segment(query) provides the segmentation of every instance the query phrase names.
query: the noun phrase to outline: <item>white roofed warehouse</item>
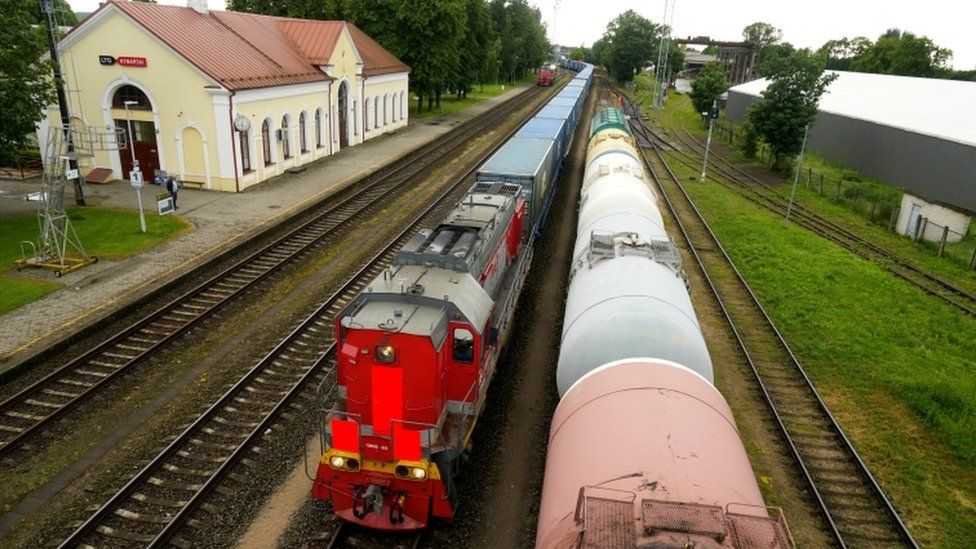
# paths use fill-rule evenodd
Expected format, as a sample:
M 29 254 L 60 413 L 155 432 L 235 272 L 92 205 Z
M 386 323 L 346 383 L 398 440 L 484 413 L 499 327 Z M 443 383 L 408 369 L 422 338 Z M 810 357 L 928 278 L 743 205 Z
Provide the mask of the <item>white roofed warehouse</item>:
M 355 26 L 343 21 L 314 21 L 207 9 L 205 2 L 191 0 L 191 7 L 109 0 L 62 38 L 58 45 L 72 125 L 90 128 L 118 128 L 134 146 L 120 150 L 101 151 L 80 161 L 81 173 L 90 183 L 127 178 L 137 163 L 146 181 L 162 170 L 185 183 L 212 190 L 239 191 L 289 170 L 408 124 L 408 67 Z M 62 123 L 55 104 L 39 128 L 39 142 L 45 143 L 50 126 Z
M 911 201 L 940 205 L 965 214 L 966 221 L 976 210 L 976 83 L 960 81 L 835 71 L 838 76 L 821 99 L 817 119 L 809 131 L 808 148 L 829 160 L 841 163 L 869 176 L 904 189 L 912 197 Z M 742 122 L 749 105 L 758 98 L 770 81 L 761 79 L 730 88 L 726 112 L 731 121 Z M 903 210 L 904 222 L 899 221 L 898 231 L 905 232 L 908 216 Z

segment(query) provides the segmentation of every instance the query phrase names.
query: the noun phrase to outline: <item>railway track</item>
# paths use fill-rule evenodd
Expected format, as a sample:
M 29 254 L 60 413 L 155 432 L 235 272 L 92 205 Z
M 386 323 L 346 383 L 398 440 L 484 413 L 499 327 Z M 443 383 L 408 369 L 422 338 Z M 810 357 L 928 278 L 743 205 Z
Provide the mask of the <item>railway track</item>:
M 834 242 L 861 257 L 879 264 L 894 275 L 910 283 L 971 316 L 976 316 L 976 295 L 921 268 L 893 252 L 865 239 L 847 228 L 820 215 L 801 204 L 793 203 L 791 217 L 798 225 Z M 785 216 L 789 201 L 771 186 L 745 171 L 723 156 L 711 150 L 709 154 L 710 161 L 709 178 L 736 192 L 741 196 L 774 213 Z M 682 124 L 680 128 L 673 126 L 674 134 L 687 151 L 674 147 L 674 154 L 686 160 L 692 165 L 700 163 L 704 152 L 704 145 Z M 644 132 L 654 135 L 655 131 L 645 127 Z M 688 150 L 695 151 L 693 156 Z
M 748 363 L 796 461 L 839 545 L 843 547 L 889 546 L 894 547 L 918 547 L 894 508 L 815 389 L 799 361 L 696 207 L 679 180 L 667 165 L 659 149 L 653 146 L 651 159 L 645 151 L 644 159 L 668 208 L 675 220 L 683 239 L 708 285 L 741 351 L 741 359 Z M 636 132 L 646 131 L 639 119 L 631 119 Z M 715 285 L 720 280 L 721 290 Z
M 334 316 L 364 289 L 366 284 L 391 265 L 396 252 L 418 229 L 436 223 L 483 161 L 513 134 L 513 129 L 440 194 L 377 254 L 370 259 L 338 290 L 321 304 L 280 343 L 105 503 L 61 542 L 60 547 L 113 546 L 159 547 L 168 544 L 190 546 L 196 544 L 192 536 L 179 538 L 176 534 L 189 524 L 196 531 L 207 528 L 205 523 L 191 518 L 240 461 L 269 433 L 278 417 L 315 378 L 333 375 L 335 352 Z
M 352 184 L 355 191 L 338 202 L 323 208 L 306 222 L 253 253 L 53 371 L 0 403 L 0 459 L 7 457 L 37 434 L 136 367 L 148 357 L 187 332 L 282 267 L 293 262 L 314 248 L 333 242 L 352 222 L 386 204 L 399 192 L 408 188 L 442 159 L 462 149 L 473 138 L 495 126 L 507 116 L 525 105 L 540 93 L 534 86 L 515 98 L 395 160 L 390 164 Z

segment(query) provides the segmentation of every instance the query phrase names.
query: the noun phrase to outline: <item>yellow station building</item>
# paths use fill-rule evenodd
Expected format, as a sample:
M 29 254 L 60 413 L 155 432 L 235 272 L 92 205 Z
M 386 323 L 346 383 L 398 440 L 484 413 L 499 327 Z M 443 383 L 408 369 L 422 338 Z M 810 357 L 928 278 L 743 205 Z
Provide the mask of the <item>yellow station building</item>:
M 144 177 L 149 181 L 159 169 L 184 182 L 208 189 L 236 192 L 293 168 L 408 124 L 408 67 L 352 24 L 340 21 L 312 21 L 206 9 L 206 0 L 192 0 L 188 7 L 110 0 L 72 30 L 58 43 L 72 124 L 105 129 L 120 128 L 133 148 L 98 152 L 80 162 L 83 177 L 97 172 L 116 179 L 128 179 L 134 151 Z M 42 147 L 51 128 L 62 124 L 55 104 L 38 130 Z

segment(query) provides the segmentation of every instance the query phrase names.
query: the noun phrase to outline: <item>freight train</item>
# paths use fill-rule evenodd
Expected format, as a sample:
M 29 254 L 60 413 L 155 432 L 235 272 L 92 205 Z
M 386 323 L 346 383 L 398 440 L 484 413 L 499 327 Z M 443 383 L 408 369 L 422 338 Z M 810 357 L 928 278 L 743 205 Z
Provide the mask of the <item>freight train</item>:
M 691 302 L 678 251 L 667 234 L 655 194 L 623 112 L 616 108 L 600 111 L 592 122 L 582 185 L 577 232 L 555 382 L 561 397 L 551 424 L 536 544 L 537 548 L 592 547 L 789 547 L 793 543 L 781 511 L 766 508 L 728 404 L 713 385 L 712 363 Z
M 532 243 L 541 231 L 590 86 L 592 67 L 585 67 L 555 97 L 479 168 L 475 184 L 438 227 L 418 233 L 397 253 L 394 262 L 336 315 L 337 363 L 335 384 L 325 395 L 331 406 L 323 420 L 323 450 L 311 497 L 332 502 L 334 513 L 344 520 L 378 530 L 416 530 L 426 527 L 432 518 L 453 518 L 458 498 L 455 482 L 458 464 L 485 403 L 487 390 L 509 331 L 511 318 L 532 258 Z

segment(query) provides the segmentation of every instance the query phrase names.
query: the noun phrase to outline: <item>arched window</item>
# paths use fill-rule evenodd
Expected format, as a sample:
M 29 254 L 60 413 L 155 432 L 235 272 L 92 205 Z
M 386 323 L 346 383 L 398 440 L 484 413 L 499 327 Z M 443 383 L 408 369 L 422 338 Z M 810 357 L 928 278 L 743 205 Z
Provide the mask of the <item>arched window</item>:
M 282 119 L 280 132 L 282 145 L 282 153 L 284 159 L 289 159 L 291 156 L 290 152 L 289 133 L 288 115 L 284 115 Z
M 265 166 L 271 165 L 273 163 L 271 154 L 272 148 L 270 125 L 269 120 L 265 119 L 262 125 L 262 131 L 263 158 Z
M 322 108 L 320 107 L 316 110 L 315 117 L 315 141 L 317 149 L 322 147 Z
M 299 122 L 300 146 L 300 150 L 303 154 L 308 152 L 307 141 L 307 133 L 306 114 L 304 111 L 300 113 Z
M 379 128 L 379 105 L 380 99 L 378 95 L 374 100 L 374 128 Z
M 367 97 L 364 102 L 364 118 L 365 116 L 364 125 L 364 132 L 370 130 L 370 120 L 369 113 L 370 99 Z
M 245 131 L 239 132 L 239 136 L 241 164 L 242 172 L 246 173 L 250 172 L 252 168 L 251 165 L 249 141 L 249 131 Z
M 131 104 L 127 107 L 131 110 L 151 110 L 152 106 L 150 100 L 142 90 L 135 86 L 131 85 L 123 85 L 114 93 L 112 104 L 113 108 L 125 109 L 127 101 Z
M 388 125 L 388 95 L 384 95 L 383 100 L 383 125 L 386 126 Z

